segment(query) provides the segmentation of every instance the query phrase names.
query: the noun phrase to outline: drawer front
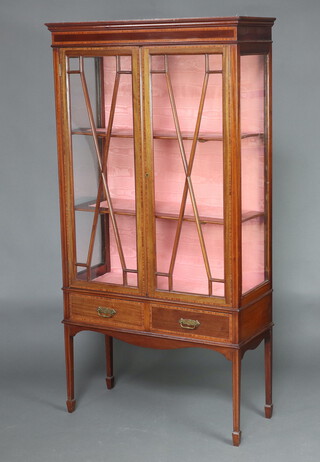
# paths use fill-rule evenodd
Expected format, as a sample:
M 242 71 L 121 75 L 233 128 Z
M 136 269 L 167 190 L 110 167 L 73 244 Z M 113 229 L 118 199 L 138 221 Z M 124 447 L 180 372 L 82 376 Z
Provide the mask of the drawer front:
M 176 335 L 192 338 L 204 338 L 210 340 L 216 340 L 220 342 L 230 342 L 232 330 L 231 326 L 232 316 L 224 313 L 219 313 L 195 309 L 179 309 L 155 305 L 151 305 L 151 330 L 166 333 L 173 333 Z
M 93 324 L 99 326 L 111 326 L 132 329 L 142 329 L 144 325 L 144 307 L 142 303 L 99 297 L 83 296 L 71 294 L 70 297 L 70 320 L 83 323 Z

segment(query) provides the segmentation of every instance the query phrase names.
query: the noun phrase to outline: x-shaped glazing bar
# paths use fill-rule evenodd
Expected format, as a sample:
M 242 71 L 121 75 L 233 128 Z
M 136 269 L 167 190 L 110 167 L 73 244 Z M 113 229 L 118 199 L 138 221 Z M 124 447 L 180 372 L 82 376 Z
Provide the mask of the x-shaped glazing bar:
M 102 161 L 103 171 L 105 172 L 107 163 L 110 143 L 111 134 L 114 116 L 115 108 L 119 85 L 120 77 L 119 73 L 117 72 L 115 78 L 113 89 L 113 93 L 112 97 L 107 130 L 106 138 L 103 144 L 103 150 Z M 94 215 L 91 234 L 87 260 L 88 272 L 90 271 L 92 258 L 97 225 L 99 215 L 100 203 L 102 193 L 103 189 L 102 177 L 100 175 L 99 181 L 98 192 L 96 200 Z M 127 273 L 123 271 L 124 285 L 127 281 Z M 119 69 L 118 58 L 120 57 L 117 57 L 117 71 Z M 100 153 L 100 146 L 99 151 Z
M 127 270 L 120 237 L 114 212 L 105 172 L 110 143 L 111 133 L 119 84 L 120 76 L 118 72 L 116 74 L 111 105 L 107 131 L 103 154 L 101 155 L 99 146 L 98 137 L 88 90 L 86 80 L 84 69 L 84 58 L 81 56 L 80 63 L 80 75 L 83 92 L 91 130 L 92 130 L 94 145 L 99 168 L 99 175 L 100 175 L 97 199 L 89 247 L 87 262 L 91 262 L 98 216 L 101 191 L 100 185 L 102 181 L 103 190 L 105 195 L 109 210 L 119 256 L 123 274 L 123 284 L 127 285 Z M 117 57 L 117 71 L 119 67 L 119 57 Z

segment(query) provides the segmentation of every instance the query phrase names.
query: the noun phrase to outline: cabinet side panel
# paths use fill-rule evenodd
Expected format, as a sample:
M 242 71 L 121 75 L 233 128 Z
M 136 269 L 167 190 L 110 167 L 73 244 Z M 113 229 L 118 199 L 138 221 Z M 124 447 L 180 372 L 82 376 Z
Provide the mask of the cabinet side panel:
M 267 82 L 267 54 L 244 54 L 240 56 L 241 82 L 240 92 L 241 120 L 241 195 L 242 217 L 242 292 L 246 293 L 269 279 L 268 268 L 268 244 L 269 240 L 268 229 L 268 179 L 269 175 L 268 168 L 268 130 L 267 105 L 268 101 Z
M 248 339 L 261 331 L 271 325 L 272 321 L 272 295 L 270 294 L 265 297 L 249 306 L 243 309 L 239 314 L 239 324 L 240 336 L 239 341 L 241 342 Z

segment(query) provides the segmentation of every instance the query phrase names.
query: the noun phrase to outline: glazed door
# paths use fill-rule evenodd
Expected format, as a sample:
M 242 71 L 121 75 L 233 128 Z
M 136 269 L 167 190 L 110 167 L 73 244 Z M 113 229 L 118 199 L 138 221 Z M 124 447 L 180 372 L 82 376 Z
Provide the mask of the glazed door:
M 144 293 L 143 284 L 144 279 L 143 244 L 142 210 L 141 161 L 140 88 L 139 55 L 137 48 L 124 47 L 104 50 L 82 49 L 62 50 L 64 88 L 61 93 L 65 96 L 65 111 L 64 154 L 72 168 L 64 173 L 70 187 L 66 205 L 69 236 L 68 259 L 72 264 L 70 269 L 72 286 L 111 291 L 121 293 Z
M 215 300 L 221 304 L 229 295 L 226 273 L 230 270 L 226 257 L 228 204 L 225 198 L 227 176 L 227 145 L 225 140 L 226 120 L 226 100 L 225 96 L 226 78 L 227 49 L 222 46 L 149 48 L 144 55 L 144 73 L 145 93 L 149 96 L 145 110 L 146 136 L 145 143 L 149 162 L 146 169 L 149 180 L 149 227 L 150 233 L 148 242 L 149 272 L 149 291 L 152 296 L 163 299 L 210 303 Z

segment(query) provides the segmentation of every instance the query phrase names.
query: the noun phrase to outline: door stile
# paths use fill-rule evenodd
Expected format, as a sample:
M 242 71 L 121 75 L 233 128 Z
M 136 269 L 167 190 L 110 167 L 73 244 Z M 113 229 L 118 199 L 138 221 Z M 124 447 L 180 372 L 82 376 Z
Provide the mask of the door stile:
M 232 116 L 233 112 L 231 104 L 232 100 L 232 93 L 233 89 L 232 84 L 232 71 L 230 47 L 225 47 L 223 55 L 223 134 L 224 170 L 224 220 L 225 224 L 224 229 L 224 241 L 225 263 L 225 296 L 227 305 L 232 303 L 233 283 L 232 246 L 232 161 L 232 151 L 233 147 L 232 142 Z
M 234 308 L 238 308 L 240 304 L 242 283 L 241 276 L 241 179 L 239 174 L 241 166 L 240 163 L 240 113 L 239 109 L 240 99 L 240 56 L 237 44 L 227 48 L 228 55 L 226 72 L 227 78 L 226 105 L 227 105 L 226 114 L 226 134 L 225 138 L 228 145 L 226 151 L 228 158 L 229 167 L 227 167 L 226 178 L 228 178 L 229 186 L 226 196 L 230 209 L 230 213 L 229 232 L 226 241 L 229 247 L 226 251 L 230 261 L 229 270 L 229 279 L 226 275 L 228 281 L 230 281 L 231 303 Z
M 132 87 L 133 109 L 134 150 L 135 154 L 136 186 L 136 215 L 137 237 L 137 248 L 138 252 L 137 256 L 138 286 L 142 295 L 146 295 L 147 287 L 147 262 L 146 239 L 145 213 L 146 203 L 144 174 L 145 170 L 144 163 L 144 141 L 143 137 L 144 125 L 142 113 L 143 113 L 142 77 L 141 72 L 141 49 L 137 47 L 132 50 Z
M 147 259 L 146 263 L 147 279 L 147 296 L 154 296 L 154 289 L 156 285 L 155 269 L 156 265 L 155 226 L 154 213 L 155 208 L 154 187 L 154 173 L 153 150 L 153 140 L 152 135 L 153 131 L 152 124 L 152 101 L 150 79 L 150 68 L 149 49 L 144 47 L 141 50 L 141 66 L 142 86 L 143 108 L 143 125 L 144 129 L 143 134 L 145 159 L 144 160 L 144 169 L 145 203 L 146 241 L 146 251 Z
M 63 125 L 62 120 L 63 112 L 62 101 L 64 100 L 62 96 L 61 73 L 61 57 L 58 49 L 53 49 L 54 78 L 55 92 L 56 127 L 57 141 L 58 168 L 59 172 L 59 189 L 60 211 L 60 222 L 61 244 L 63 285 L 65 288 L 68 284 L 69 278 L 69 272 L 67 254 L 67 230 L 66 223 L 67 223 L 65 211 L 65 200 L 64 196 L 65 186 L 64 164 L 63 159 Z
M 72 281 L 75 279 L 76 271 L 74 263 L 76 258 L 76 245 L 75 218 L 73 210 L 73 196 L 74 184 L 72 164 L 73 166 L 71 133 L 70 130 L 70 104 L 68 95 L 69 83 L 66 66 L 66 56 L 64 50 L 59 50 L 59 71 L 60 101 L 56 104 L 59 108 L 61 121 L 61 141 L 59 157 L 61 162 L 59 165 L 59 170 L 61 167 L 60 181 L 63 185 L 63 192 L 64 202 L 61 208 L 61 214 L 65 223 L 65 256 L 64 260 L 67 262 L 66 267 L 67 274 L 65 287 L 70 286 Z

